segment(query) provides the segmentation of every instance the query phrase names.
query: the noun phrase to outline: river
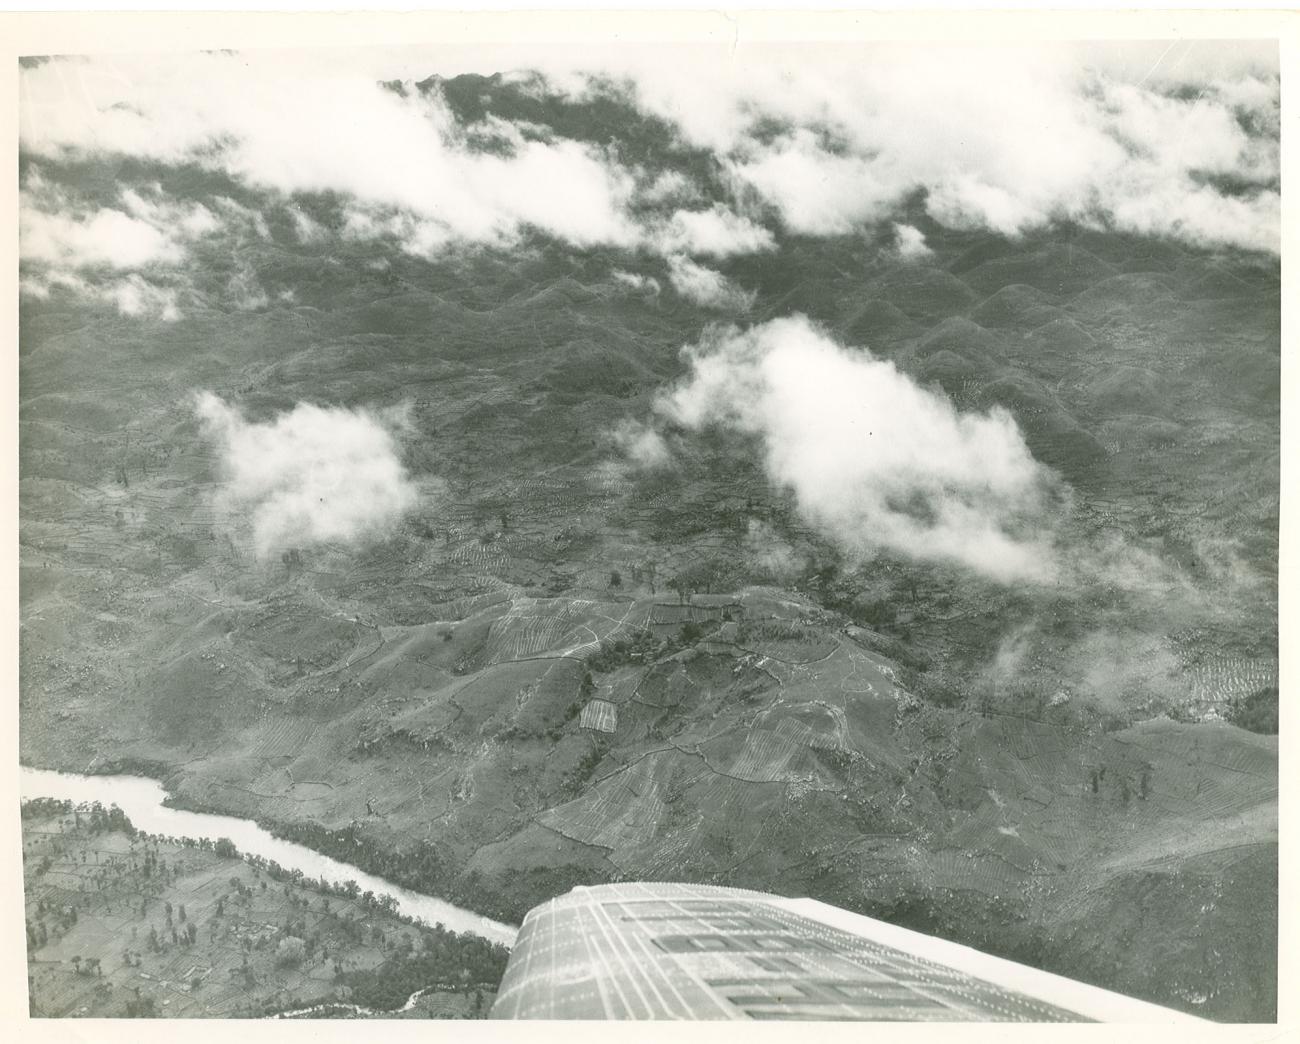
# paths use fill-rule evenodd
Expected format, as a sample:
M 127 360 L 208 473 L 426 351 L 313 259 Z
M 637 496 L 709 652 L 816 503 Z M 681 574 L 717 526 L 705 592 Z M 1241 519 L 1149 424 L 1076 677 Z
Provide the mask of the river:
M 19 789 L 23 799 L 43 797 L 120 807 L 136 828 L 150 834 L 176 837 L 230 839 L 239 850 L 274 861 L 287 870 L 300 869 L 305 877 L 340 884 L 353 879 L 361 890 L 392 896 L 401 914 L 462 932 L 471 932 L 511 947 L 518 929 L 433 897 L 410 890 L 293 842 L 277 838 L 254 822 L 243 818 L 173 809 L 165 806 L 166 791 L 156 780 L 128 775 L 78 775 L 22 766 Z

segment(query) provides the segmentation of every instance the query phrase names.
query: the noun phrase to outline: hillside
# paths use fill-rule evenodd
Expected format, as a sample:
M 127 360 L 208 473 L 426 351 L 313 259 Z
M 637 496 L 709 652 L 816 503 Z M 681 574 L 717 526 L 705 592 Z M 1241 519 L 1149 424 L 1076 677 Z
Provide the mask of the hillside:
M 1276 721 L 1281 288 L 1279 258 L 1264 251 L 1064 220 L 1015 233 L 937 219 L 919 190 L 888 220 L 813 236 L 774 204 L 754 210 L 776 229 L 770 248 L 708 257 L 730 291 L 705 299 L 692 260 L 611 242 L 574 243 L 532 221 L 515 241 L 414 250 L 399 219 L 366 227 L 335 190 L 281 192 L 199 162 L 24 154 L 22 175 L 105 207 L 129 191 L 223 214 L 221 230 L 189 244 L 172 314 L 124 311 L 65 282 L 22 297 L 20 330 L 21 760 L 47 768 L 154 775 L 185 806 L 252 817 L 293 839 L 505 921 L 578 883 L 627 879 L 700 881 L 813 897 L 1215 1019 L 1268 1020 L 1276 1016 L 1277 738 L 1231 724 Z M 963 431 L 1014 433 L 1034 485 L 1000 519 L 1020 547 L 1050 547 L 1051 577 L 983 569 L 965 542 L 940 556 L 908 534 L 941 534 L 954 495 L 959 519 L 1000 508 L 999 473 L 970 492 L 959 472 L 871 496 L 815 499 L 778 467 L 829 458 L 782 453 L 779 420 L 700 406 L 711 359 L 752 377 L 741 329 L 802 335 L 855 375 L 868 365 Z M 574 99 L 505 77 L 466 77 L 399 88 L 444 97 L 464 135 L 505 120 L 533 137 L 482 146 L 518 156 L 554 137 L 607 149 L 657 185 L 672 170 L 694 179 L 701 214 L 732 199 L 724 163 L 618 93 Z M 272 519 L 252 489 L 295 448 L 325 457 L 325 478 Z M 843 456 L 854 467 L 889 416 L 884 402 Z M 210 854 L 185 852 L 189 875 L 221 877 Z M 924 254 L 902 256 L 896 223 L 923 235 Z M 668 223 L 674 206 L 647 196 L 635 213 Z M 313 515 L 315 494 L 348 510 Z M 311 984 L 277 984 L 307 1003 Z M 405 479 L 389 483 L 389 445 Z

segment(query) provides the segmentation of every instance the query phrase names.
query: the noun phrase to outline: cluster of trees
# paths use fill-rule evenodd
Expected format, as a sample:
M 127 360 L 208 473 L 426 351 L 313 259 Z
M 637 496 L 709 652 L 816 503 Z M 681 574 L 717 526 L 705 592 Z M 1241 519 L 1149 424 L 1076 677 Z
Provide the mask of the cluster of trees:
M 41 900 L 37 907 L 37 921 L 26 921 L 26 934 L 29 945 L 34 948 L 46 945 L 49 939 L 49 931 L 45 918 L 49 917 L 54 925 L 56 933 L 60 931 L 65 933 L 77 924 L 78 918 L 77 908 L 75 904 L 59 907 Z
M 22 800 L 20 807 L 20 815 L 22 819 L 41 819 L 64 816 L 73 810 L 73 802 L 66 800 L 41 797 Z
M 124 812 L 115 804 L 106 807 L 98 802 L 75 804 L 71 801 L 44 797 L 23 800 L 20 809 L 21 819 L 40 819 L 66 816 L 72 814 L 75 828 L 87 827 L 92 833 L 121 832 L 130 837 L 136 837 L 138 832 Z
M 152 997 L 140 994 L 139 987 L 134 987 L 134 997 L 127 1000 L 125 1008 L 125 1016 L 131 1018 L 152 1018 L 157 1017 L 156 1003 Z
M 405 887 L 457 901 L 453 891 L 457 871 L 440 850 L 426 840 L 404 850 L 392 850 L 376 845 L 363 835 L 355 824 L 339 829 L 331 829 L 310 822 L 265 824 L 278 836 L 355 865 L 366 871 L 383 877 Z M 320 883 L 321 891 L 356 899 L 390 913 L 395 910 L 395 901 L 390 897 L 361 891 L 354 880 L 342 884 Z M 286 871 L 273 862 L 249 856 L 250 864 L 264 869 L 273 879 L 299 881 L 303 876 L 300 870 Z
M 625 634 L 615 639 L 603 641 L 596 653 L 587 658 L 586 663 L 589 672 L 608 673 L 626 665 L 650 663 L 663 656 L 671 654 L 691 642 L 679 632 L 675 635 L 661 638 L 647 627 Z
M 590 750 L 582 757 L 574 768 L 564 776 L 562 788 L 574 794 L 578 793 L 591 777 L 597 766 L 604 757 L 609 746 L 603 737 L 596 740 Z
M 743 580 L 743 574 L 733 563 L 720 559 L 707 559 L 693 565 L 669 578 L 666 585 L 677 594 L 680 602 L 688 602 L 693 594 L 702 592 L 708 594 L 732 589 Z
M 1262 688 L 1247 696 L 1233 700 L 1229 707 L 1227 717 L 1230 722 L 1250 731 L 1268 735 L 1277 735 L 1279 731 L 1279 689 L 1275 686 Z
M 413 992 L 432 986 L 456 989 L 496 988 L 504 972 L 509 953 L 505 947 L 469 933 L 457 933 L 439 925 L 421 932 L 421 947 L 417 950 L 409 933 L 401 936 L 388 959 L 377 968 L 344 972 L 336 977 L 338 981 L 349 988 L 354 1002 L 366 1007 L 390 1011 L 404 1004 Z
M 26 924 L 26 934 L 29 947 L 35 949 L 46 944 L 48 940 L 48 929 L 42 919 L 35 922 L 28 920 Z

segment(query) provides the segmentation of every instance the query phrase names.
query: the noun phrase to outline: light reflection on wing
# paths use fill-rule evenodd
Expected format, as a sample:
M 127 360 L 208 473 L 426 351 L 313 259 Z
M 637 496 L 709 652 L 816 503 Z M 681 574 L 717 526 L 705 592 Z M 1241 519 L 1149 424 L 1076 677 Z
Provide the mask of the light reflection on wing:
M 531 911 L 522 926 L 492 1012 L 493 1019 L 787 1019 L 925 1021 L 1196 1021 L 1178 1013 L 806 899 L 786 899 L 755 892 L 710 886 L 651 883 L 578 888 Z

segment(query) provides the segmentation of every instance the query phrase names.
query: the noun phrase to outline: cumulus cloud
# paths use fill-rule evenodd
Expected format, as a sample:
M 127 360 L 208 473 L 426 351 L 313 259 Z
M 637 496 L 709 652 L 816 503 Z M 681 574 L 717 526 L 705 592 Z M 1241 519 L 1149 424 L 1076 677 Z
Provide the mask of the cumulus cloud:
M 517 49 L 462 59 L 405 51 L 107 56 L 53 59 L 21 69 L 20 147 L 28 157 L 70 160 L 125 154 L 168 164 L 195 163 L 252 187 L 281 194 L 336 192 L 345 202 L 347 235 L 392 238 L 403 250 L 428 255 L 462 244 L 513 245 L 532 228 L 577 247 L 609 246 L 693 259 L 694 270 L 675 261 L 677 283 L 707 293 L 699 260 L 771 249 L 770 217 L 800 235 L 837 235 L 900 218 L 900 205 L 922 192 L 931 218 L 951 228 L 988 228 L 1010 236 L 1056 221 L 1277 252 L 1280 243 L 1279 80 L 1275 50 L 1244 44 L 1108 44 L 1005 47 L 892 43 L 876 46 L 738 49 L 727 61 L 697 61 L 685 78 L 654 49 L 612 49 L 579 56 Z M 612 90 L 674 127 L 682 143 L 707 153 L 716 200 L 704 197 L 705 175 L 627 167 L 610 148 L 565 138 L 551 128 L 490 115 L 465 125 L 437 93 L 413 87 L 431 72 L 465 72 L 476 62 L 481 73 L 537 64 L 538 71 L 506 78 L 543 99 L 551 90 L 586 97 Z M 83 261 L 125 268 L 178 261 L 184 236 L 200 234 L 201 213 L 160 224 L 148 198 L 141 207 L 119 204 L 71 214 L 62 208 L 25 208 L 24 257 L 74 268 Z M 238 219 L 260 236 L 265 220 L 217 204 L 222 221 Z M 300 240 L 313 242 L 324 230 L 296 214 Z
M 895 253 L 901 260 L 908 261 L 921 260 L 931 256 L 933 252 L 926 243 L 924 234 L 918 229 L 909 225 L 896 223 L 893 227 L 895 235 Z
M 1012 417 L 1000 408 L 984 413 L 961 413 L 943 395 L 921 388 L 889 362 L 836 344 L 825 332 L 800 315 L 751 327 L 716 330 L 685 352 L 690 374 L 661 397 L 656 409 L 665 419 L 690 431 L 712 426 L 757 437 L 770 481 L 794 491 L 801 513 L 850 553 L 865 554 L 881 547 L 919 560 L 956 562 L 1000 582 L 1047 581 L 1057 569 L 1046 526 L 1051 475 L 1033 459 Z
M 476 149 L 439 95 L 387 88 L 371 72 L 343 62 L 337 68 L 309 59 L 286 61 L 283 55 L 206 53 L 181 56 L 151 56 L 146 60 L 106 57 L 59 59 L 23 69 L 20 142 L 28 154 L 58 158 L 123 153 L 171 163 L 190 162 L 221 171 L 250 185 L 286 193 L 334 191 L 351 199 L 356 209 L 377 214 L 380 226 L 395 215 L 406 223 L 403 243 L 415 250 L 432 250 L 452 242 L 508 244 L 532 226 L 575 245 L 634 245 L 640 233 L 625 211 L 636 180 L 596 147 L 570 140 L 537 141 L 516 134 L 505 151 Z M 76 104 L 68 101 L 69 83 L 75 84 Z
M 249 422 L 239 411 L 208 391 L 196 396 L 195 407 L 206 435 L 218 448 L 224 482 L 217 495 L 217 506 L 234 518 L 248 519 L 255 553 L 262 559 L 280 549 L 330 543 L 358 545 L 379 537 L 416 505 L 418 493 L 400 460 L 393 429 L 400 426 L 400 418 L 304 403 L 268 422 Z
M 54 270 L 36 274 L 24 274 L 20 280 L 20 292 L 24 295 L 40 299 L 48 299 L 55 290 L 64 290 L 88 300 L 111 305 L 122 315 L 131 318 L 149 318 L 171 322 L 181 319 L 180 293 L 175 287 L 161 286 L 147 280 L 137 273 L 92 282 L 74 273 L 62 270 Z
M 1157 44 L 1003 46 L 917 44 L 769 51 L 758 45 L 739 50 L 728 62 L 697 63 L 692 77 L 682 77 L 646 56 L 605 55 L 600 82 L 622 82 L 643 110 L 674 123 L 688 144 L 712 151 L 734 180 L 773 206 L 789 229 L 809 235 L 839 234 L 888 217 L 918 189 L 927 192 L 931 217 L 955 227 L 986 227 L 1011 236 L 1057 219 L 1277 252 L 1280 240 L 1278 112 L 1279 88 L 1276 49 L 1243 44 Z M 1206 174 L 1230 178 L 1246 190 L 1231 191 L 1205 183 Z M 557 88 L 574 89 L 575 77 L 555 74 Z
M 680 210 L 674 213 L 663 230 L 657 237 L 659 248 L 668 253 L 681 253 L 721 258 L 742 254 L 758 253 L 774 249 L 776 241 L 769 230 L 719 204 L 708 210 Z
M 631 420 L 626 420 L 616 428 L 613 434 L 614 442 L 624 457 L 637 467 L 644 469 L 652 469 L 666 466 L 671 460 L 671 454 L 662 434 L 649 425 Z
M 681 254 L 668 257 L 670 284 L 681 296 L 698 305 L 724 310 L 745 311 L 752 306 L 756 294 L 739 287 L 718 271 L 698 264 Z
M 103 265 L 119 268 L 136 268 L 158 261 L 177 261 L 181 255 L 179 248 L 167 235 L 148 223 L 115 209 L 102 208 L 80 217 L 52 214 L 26 205 L 20 212 L 20 249 L 22 258 L 58 265 L 84 266 Z
M 669 203 L 684 204 L 698 201 L 703 196 L 698 186 L 682 172 L 670 169 L 660 172 L 653 180 L 638 190 L 638 198 L 641 202 L 653 204 L 658 203 Z
M 261 211 L 247 207 L 227 197 L 222 196 L 215 199 L 214 203 L 225 219 L 227 226 L 236 229 L 241 235 L 246 235 L 250 232 L 263 242 L 272 239 L 269 227 Z
M 635 273 L 622 270 L 613 270 L 612 277 L 617 283 L 635 290 L 641 291 L 651 295 L 658 295 L 661 290 L 660 282 L 652 277 L 639 273 Z
M 748 150 L 747 158 L 728 160 L 726 169 L 738 181 L 754 189 L 777 209 L 788 229 L 810 235 L 844 234 L 863 224 L 886 216 L 906 192 L 897 182 L 882 178 L 869 158 L 827 153 L 809 132 L 800 130 L 774 146 Z
M 294 226 L 295 234 L 299 241 L 305 244 L 312 244 L 319 243 L 325 240 L 328 234 L 325 228 L 296 206 L 291 206 L 288 210 Z
M 46 181 L 38 169 L 26 175 L 19 195 L 19 253 L 23 271 L 20 288 L 24 294 L 44 298 L 57 288 L 92 301 L 109 302 L 127 317 L 154 317 L 170 320 L 180 318 L 179 294 L 175 286 L 162 286 L 141 273 L 174 268 L 184 260 L 190 244 L 221 229 L 223 223 L 202 203 L 182 202 L 167 197 L 158 185 L 120 191 L 113 206 L 89 205 Z
M 184 256 L 183 240 L 215 229 L 216 218 L 200 204 L 187 206 L 151 201 L 130 190 L 122 195 L 119 207 L 76 207 L 63 193 L 49 189 L 39 178 L 33 178 L 20 193 L 19 234 L 20 258 L 63 268 L 101 266 L 129 270 L 157 263 L 176 263 Z
M 19 196 L 19 238 L 21 259 L 65 267 L 104 266 L 119 269 L 137 269 L 155 263 L 174 263 L 182 259 L 186 242 L 217 230 L 221 226 L 216 216 L 201 203 L 177 201 L 166 196 L 156 183 L 139 190 L 121 190 L 114 206 L 91 205 L 77 199 L 57 185 L 50 183 L 38 168 L 30 168 L 24 177 Z
M 578 247 L 609 246 L 720 257 L 772 248 L 772 232 L 725 207 L 681 209 L 700 198 L 699 188 L 682 173 L 667 171 L 648 181 L 644 172 L 627 168 L 602 147 L 558 136 L 549 127 L 490 115 L 469 124 L 460 122 L 438 92 L 382 83 L 372 67 L 322 65 L 309 59 L 210 53 L 179 57 L 57 59 L 22 70 L 21 148 L 29 155 L 57 160 L 123 154 L 171 164 L 187 162 L 218 171 L 250 186 L 283 194 L 334 192 L 345 198 L 345 235 L 354 238 L 392 237 L 408 252 L 428 255 L 458 244 L 514 245 L 528 229 L 536 229 Z M 152 211 L 138 215 L 129 212 L 94 215 L 89 231 L 65 224 L 32 228 L 33 248 L 48 254 L 104 243 L 136 263 L 143 258 L 178 261 L 179 253 L 168 236 L 159 233 Z M 265 219 L 232 200 L 219 200 L 222 214 L 266 237 Z M 299 210 L 290 210 L 301 241 L 316 242 L 324 230 Z M 679 209 L 665 219 L 634 216 L 633 205 L 675 204 Z

